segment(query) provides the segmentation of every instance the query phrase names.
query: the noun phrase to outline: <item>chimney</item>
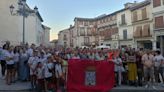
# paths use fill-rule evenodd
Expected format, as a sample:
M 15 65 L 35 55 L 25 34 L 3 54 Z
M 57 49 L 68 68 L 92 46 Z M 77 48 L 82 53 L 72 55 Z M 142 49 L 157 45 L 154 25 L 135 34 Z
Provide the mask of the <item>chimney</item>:
M 70 29 L 72 26 L 73 25 L 70 25 Z
M 38 10 L 37 5 L 36 7 L 35 5 L 34 10 L 37 14 Z
M 124 6 L 126 9 L 136 4 L 137 2 L 138 1 L 134 1 L 134 3 L 127 2 L 129 3 L 124 4 Z

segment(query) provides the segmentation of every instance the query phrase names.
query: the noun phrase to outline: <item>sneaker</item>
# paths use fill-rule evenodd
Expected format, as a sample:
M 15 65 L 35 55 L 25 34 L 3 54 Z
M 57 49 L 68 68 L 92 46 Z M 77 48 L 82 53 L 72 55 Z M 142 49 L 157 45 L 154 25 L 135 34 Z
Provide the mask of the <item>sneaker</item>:
M 145 85 L 145 88 L 148 88 L 148 85 Z
M 155 90 L 158 89 L 154 86 L 151 87 Z

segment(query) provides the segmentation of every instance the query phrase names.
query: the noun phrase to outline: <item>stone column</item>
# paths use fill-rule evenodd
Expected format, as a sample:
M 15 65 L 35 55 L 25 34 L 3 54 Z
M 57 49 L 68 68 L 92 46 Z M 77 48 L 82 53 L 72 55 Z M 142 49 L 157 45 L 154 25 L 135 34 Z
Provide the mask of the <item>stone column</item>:
M 153 50 L 156 50 L 157 48 L 157 46 L 156 43 L 157 45 L 156 41 L 152 41 Z

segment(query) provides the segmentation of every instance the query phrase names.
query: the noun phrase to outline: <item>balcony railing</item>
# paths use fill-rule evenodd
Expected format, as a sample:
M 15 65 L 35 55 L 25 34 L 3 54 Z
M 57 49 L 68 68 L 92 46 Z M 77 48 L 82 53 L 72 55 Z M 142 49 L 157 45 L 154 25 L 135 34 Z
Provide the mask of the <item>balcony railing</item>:
M 128 24 L 125 22 L 119 22 L 119 26 L 123 26 Z
M 82 46 L 91 46 L 91 43 L 89 42 L 84 42 L 83 41 Z
M 64 37 L 63 40 L 66 41 L 68 40 L 67 37 Z

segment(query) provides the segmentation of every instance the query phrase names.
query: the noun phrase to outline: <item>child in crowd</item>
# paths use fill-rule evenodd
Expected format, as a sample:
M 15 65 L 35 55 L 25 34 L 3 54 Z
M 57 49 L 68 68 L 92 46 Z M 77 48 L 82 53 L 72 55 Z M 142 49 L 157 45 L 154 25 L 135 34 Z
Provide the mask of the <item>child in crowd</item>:
M 31 83 L 32 89 L 36 88 L 36 67 L 39 59 L 38 56 L 38 51 L 35 50 L 33 53 L 33 56 L 29 58 L 28 63 L 30 70 Z
M 38 62 L 36 70 L 37 82 L 37 92 L 41 92 L 45 90 L 44 85 L 45 84 L 44 81 L 44 67 L 42 63 L 43 62 Z
M 52 80 L 54 72 L 54 65 L 52 56 L 48 56 L 47 61 L 48 62 L 44 64 L 44 70 L 45 84 L 45 88 L 46 90 L 50 90 L 53 91 L 54 90 L 54 86 L 51 86 L 55 84 L 54 83 Z

